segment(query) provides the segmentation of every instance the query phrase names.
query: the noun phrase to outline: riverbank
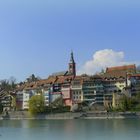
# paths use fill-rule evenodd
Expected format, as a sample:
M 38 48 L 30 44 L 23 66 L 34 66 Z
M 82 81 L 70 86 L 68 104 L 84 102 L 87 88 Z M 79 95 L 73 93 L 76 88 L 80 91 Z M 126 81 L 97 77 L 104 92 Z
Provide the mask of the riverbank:
M 15 112 L 8 112 L 10 113 L 6 116 L 2 115 L 0 115 L 0 120 L 58 120 L 75 119 L 140 119 L 140 112 L 108 112 L 110 113 L 106 112 L 90 112 L 82 113 L 84 112 L 70 113 L 72 112 L 64 113 L 47 114 L 42 115 L 32 116 L 27 112 L 26 111 L 22 112 L 24 111 L 17 111 Z

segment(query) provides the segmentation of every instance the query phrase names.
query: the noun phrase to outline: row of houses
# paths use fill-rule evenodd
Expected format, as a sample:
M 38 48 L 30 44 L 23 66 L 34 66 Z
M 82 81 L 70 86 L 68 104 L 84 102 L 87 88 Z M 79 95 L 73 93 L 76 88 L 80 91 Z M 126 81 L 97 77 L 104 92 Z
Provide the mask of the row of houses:
M 125 94 L 126 95 L 130 97 L 135 96 L 140 93 L 140 75 L 137 71 L 135 65 L 129 65 L 121 66 L 106 68 L 106 71 L 95 75 L 90 75 L 90 76 L 85 74 L 77 76 L 76 73 L 76 64 L 74 60 L 73 53 L 71 53 L 71 56 L 68 71 L 61 72 L 53 74 L 46 79 L 34 81 L 26 82 L 24 84 L 18 85 L 16 90 L 15 92 L 16 104 L 16 108 L 19 110 L 28 110 L 29 108 L 29 101 L 32 96 L 37 95 L 44 95 L 45 105 L 48 106 L 58 98 L 62 98 L 65 106 L 69 106 L 72 107 L 77 104 L 81 104 L 84 103 L 91 107 L 101 107 L 105 108 L 111 106 L 115 107 L 119 104 L 119 100 L 121 96 Z
M 100 106 L 104 107 L 113 106 L 117 106 L 119 102 L 115 100 L 117 100 L 124 94 L 130 97 L 140 93 L 140 74 L 136 74 L 136 66 L 134 65 L 126 65 L 128 66 L 124 66 L 107 68 L 105 73 L 103 73 L 96 75 L 88 76 L 90 75 L 82 75 L 78 76 L 74 75 L 68 75 L 64 72 L 51 75 L 48 79 L 38 81 L 25 84 L 19 88 L 21 90 L 18 90 L 17 94 L 20 99 L 18 103 L 18 107 L 24 109 L 28 109 L 28 102 L 31 97 L 31 96 L 35 95 L 40 94 L 44 95 L 45 99 L 46 106 L 47 106 L 58 98 L 62 98 L 64 102 L 65 106 L 73 106 L 76 104 L 85 103 L 89 106 Z

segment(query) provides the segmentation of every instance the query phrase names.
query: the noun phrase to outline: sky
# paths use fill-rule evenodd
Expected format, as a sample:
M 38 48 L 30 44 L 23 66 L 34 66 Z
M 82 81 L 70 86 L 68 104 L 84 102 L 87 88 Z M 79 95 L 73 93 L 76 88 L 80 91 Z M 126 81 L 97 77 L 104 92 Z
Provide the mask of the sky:
M 70 59 L 70 55 L 71 49 L 74 53 L 74 55 L 77 66 L 77 73 L 80 74 L 84 73 L 93 74 L 108 66 L 121 65 L 136 63 L 138 66 L 140 61 L 140 4 L 139 0 L 73 0 L 9 0 L 1 0 L 0 3 L 0 79 L 7 79 L 13 75 L 19 82 L 25 80 L 29 75 L 34 74 L 43 78 L 47 78 L 52 73 L 69 69 L 68 68 L 68 63 Z

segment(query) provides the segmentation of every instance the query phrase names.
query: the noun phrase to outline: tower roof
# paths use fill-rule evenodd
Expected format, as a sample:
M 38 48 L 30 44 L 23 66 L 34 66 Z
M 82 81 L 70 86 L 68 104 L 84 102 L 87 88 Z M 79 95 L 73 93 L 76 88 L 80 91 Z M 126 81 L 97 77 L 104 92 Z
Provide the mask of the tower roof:
M 75 63 L 73 54 L 73 50 L 71 53 L 70 63 Z

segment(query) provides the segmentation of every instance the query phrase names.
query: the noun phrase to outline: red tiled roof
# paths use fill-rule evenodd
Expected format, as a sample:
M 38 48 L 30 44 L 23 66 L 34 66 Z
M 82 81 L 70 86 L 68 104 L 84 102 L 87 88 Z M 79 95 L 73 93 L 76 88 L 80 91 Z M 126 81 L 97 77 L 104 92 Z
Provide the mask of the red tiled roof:
M 140 74 L 134 74 L 131 76 L 136 77 L 140 77 Z
M 35 82 L 30 82 L 32 83 L 27 83 L 24 88 L 26 90 L 35 89 L 37 87 L 37 83 Z
M 49 76 L 51 77 L 48 77 L 48 79 L 43 79 L 38 81 L 37 84 L 39 86 L 43 85 L 44 84 L 52 84 L 56 81 L 57 77 L 53 76 Z
M 48 77 L 48 79 L 43 79 L 36 82 L 32 82 L 28 83 L 28 82 L 25 83 L 19 87 L 17 87 L 17 91 L 20 91 L 25 89 L 26 90 L 35 89 L 41 86 L 44 86 L 46 84 L 53 84 L 56 80 L 57 78 L 53 76 L 49 76 L 51 77 Z
M 70 76 L 72 75 L 68 76 L 58 76 L 56 81 L 55 82 L 55 83 L 60 84 L 62 84 L 66 82 L 71 82 L 74 78 L 74 76 Z
M 134 65 L 126 65 L 122 66 L 110 67 L 106 69 L 106 73 L 109 73 L 115 71 L 124 71 L 131 70 L 136 71 L 136 66 Z
M 126 74 L 128 74 L 124 71 L 116 71 L 109 73 L 105 73 L 102 77 L 104 78 L 102 79 L 113 78 L 122 78 L 120 77 L 126 78 Z
M 140 74 L 130 74 L 132 75 L 128 75 L 128 77 L 140 77 Z
M 17 87 L 16 86 L 16 91 L 21 91 L 25 88 L 25 84 L 22 85 Z

